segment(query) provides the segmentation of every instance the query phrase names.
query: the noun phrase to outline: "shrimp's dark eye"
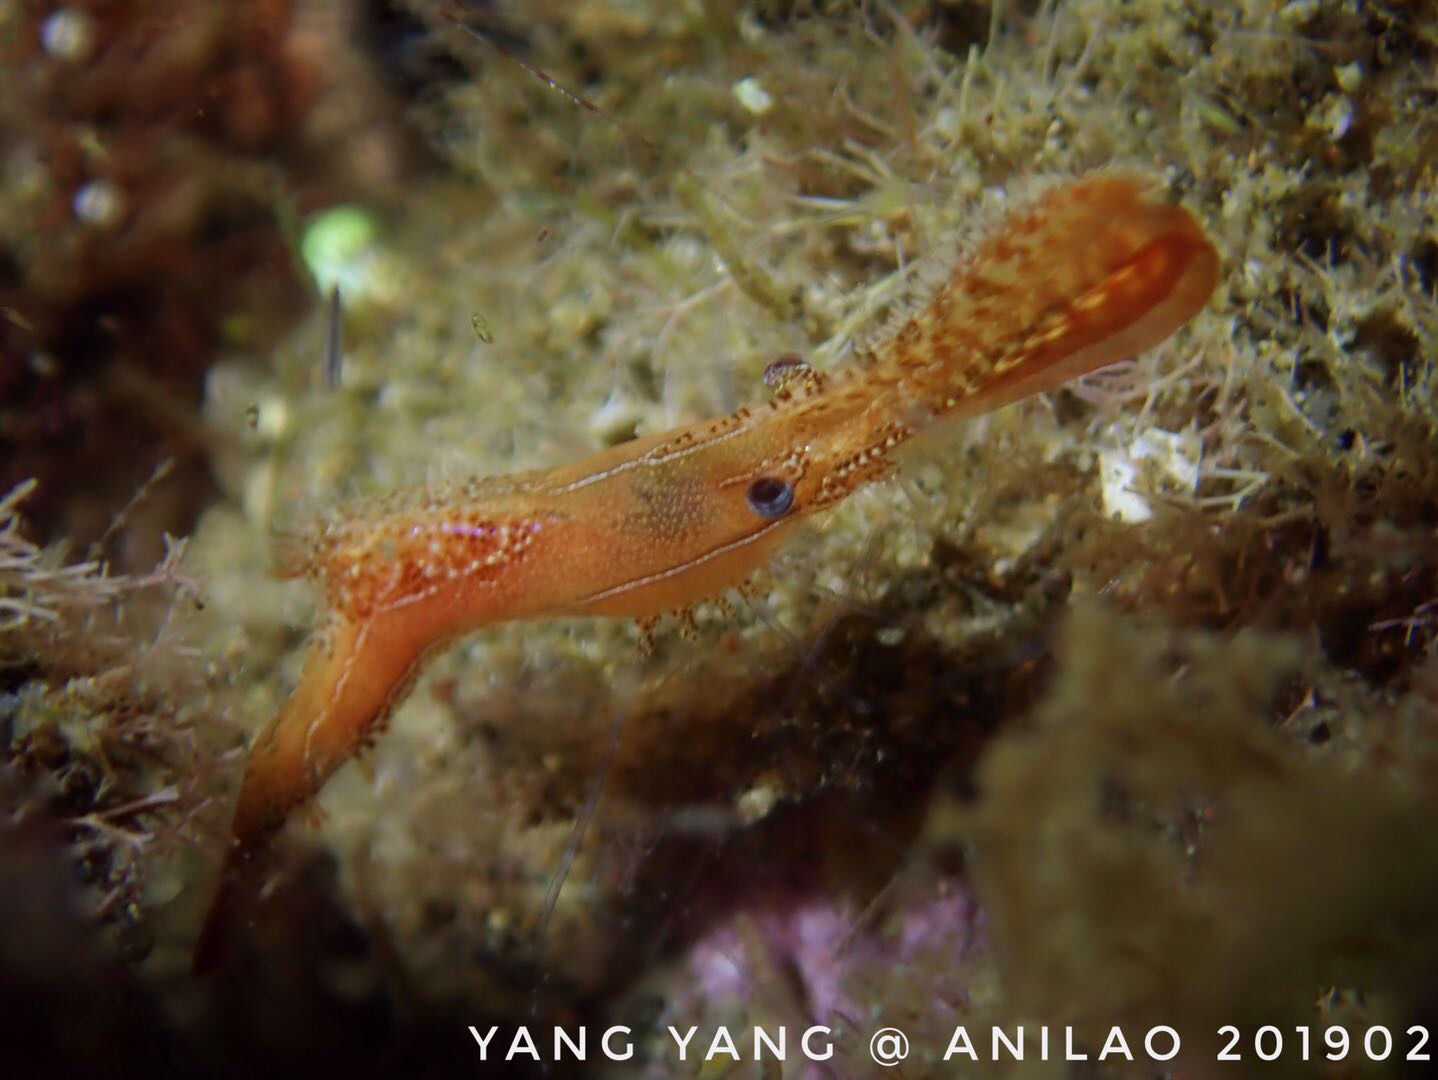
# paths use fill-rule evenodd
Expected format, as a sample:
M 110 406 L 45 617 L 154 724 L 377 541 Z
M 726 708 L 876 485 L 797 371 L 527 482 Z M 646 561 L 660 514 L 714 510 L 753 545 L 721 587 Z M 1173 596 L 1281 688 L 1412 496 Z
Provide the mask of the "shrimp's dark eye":
M 792 508 L 794 496 L 794 487 L 790 482 L 774 477 L 761 477 L 753 482 L 747 490 L 747 499 L 750 506 L 759 516 L 767 518 L 780 518 Z

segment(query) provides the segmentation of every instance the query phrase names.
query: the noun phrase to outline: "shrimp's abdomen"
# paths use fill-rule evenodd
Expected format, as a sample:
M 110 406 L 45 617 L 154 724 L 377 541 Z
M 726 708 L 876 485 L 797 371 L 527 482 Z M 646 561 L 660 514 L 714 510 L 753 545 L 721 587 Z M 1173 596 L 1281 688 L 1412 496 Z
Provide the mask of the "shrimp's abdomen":
M 385 717 L 403 696 L 433 638 L 417 631 L 418 609 L 407 616 L 358 621 L 331 612 L 314 636 L 299 682 L 281 710 L 251 745 L 234 813 L 230 845 L 225 857 L 218 886 L 195 950 L 194 969 L 202 972 L 214 966 L 223 948 L 237 895 L 249 891 L 240 883 L 252 870 L 252 860 L 297 807 L 311 800 L 334 771 L 350 759 L 380 731 Z
M 232 830 L 234 847 L 241 852 L 251 850 L 284 822 L 292 810 L 310 799 L 338 767 L 347 761 L 377 733 L 385 717 L 407 688 L 410 674 L 433 639 L 417 629 L 426 612 L 417 610 L 403 615 L 387 615 L 359 623 L 337 614 L 328 618 L 312 644 L 299 681 L 285 705 L 252 744 L 237 803 Z

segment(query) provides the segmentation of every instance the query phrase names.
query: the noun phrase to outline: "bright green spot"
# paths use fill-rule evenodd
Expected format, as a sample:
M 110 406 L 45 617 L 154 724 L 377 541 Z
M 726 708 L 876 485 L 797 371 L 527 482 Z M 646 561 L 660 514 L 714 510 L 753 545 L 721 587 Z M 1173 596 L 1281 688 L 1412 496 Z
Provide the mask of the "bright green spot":
M 368 259 L 379 235 L 378 223 L 366 209 L 352 205 L 342 205 L 327 210 L 313 218 L 306 226 L 301 241 L 301 256 L 322 293 L 327 293 L 338 284 L 346 294 L 363 290 Z

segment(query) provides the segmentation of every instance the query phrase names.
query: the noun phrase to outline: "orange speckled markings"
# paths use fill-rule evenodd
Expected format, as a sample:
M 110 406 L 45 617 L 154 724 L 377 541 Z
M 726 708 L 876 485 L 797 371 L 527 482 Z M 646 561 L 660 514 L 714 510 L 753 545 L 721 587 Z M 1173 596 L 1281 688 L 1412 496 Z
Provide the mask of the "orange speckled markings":
M 356 503 L 288 543 L 286 566 L 321 585 L 325 609 L 299 683 L 288 702 L 252 746 L 235 810 L 232 845 L 194 958 L 199 969 L 214 961 L 238 878 L 271 834 L 381 728 L 429 653 L 468 631 L 507 620 L 562 615 L 622 615 L 647 620 L 742 584 L 797 522 L 891 472 L 895 450 L 922 429 L 942 419 L 975 415 L 1089 372 L 1159 343 L 1200 310 L 1218 282 L 1218 255 L 1190 213 L 1156 198 L 1150 181 L 1128 175 L 1100 174 L 1053 188 L 1007 220 L 939 283 L 920 310 L 866 351 L 863 362 L 828 379 L 799 371 L 776 371 L 771 401 L 713 420 L 633 441 L 553 470 Z

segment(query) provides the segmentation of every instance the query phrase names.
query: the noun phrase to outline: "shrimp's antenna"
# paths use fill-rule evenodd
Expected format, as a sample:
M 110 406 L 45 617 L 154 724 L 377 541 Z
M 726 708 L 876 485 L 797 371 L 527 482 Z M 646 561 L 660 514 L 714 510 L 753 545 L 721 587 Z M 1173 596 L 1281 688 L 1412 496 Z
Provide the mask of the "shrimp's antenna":
M 423 21 L 437 31 L 452 29 L 493 50 L 572 104 L 604 119 L 618 129 L 625 138 L 641 145 L 650 153 L 661 160 L 666 157 L 664 149 L 640 133 L 633 130 L 595 103 L 566 85 L 543 69 L 527 61 L 495 34 L 486 32 L 464 19 L 460 4 L 438 0 L 408 0 L 407 6 Z

